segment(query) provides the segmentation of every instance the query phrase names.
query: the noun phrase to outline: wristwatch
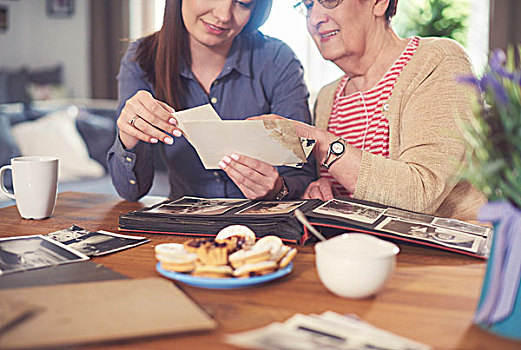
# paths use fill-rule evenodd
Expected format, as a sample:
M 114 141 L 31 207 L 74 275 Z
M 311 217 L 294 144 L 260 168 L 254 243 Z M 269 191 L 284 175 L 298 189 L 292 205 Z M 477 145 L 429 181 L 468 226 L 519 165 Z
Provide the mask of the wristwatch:
M 289 193 L 289 191 L 283 177 L 280 177 L 282 181 L 282 187 L 280 191 L 277 194 L 274 199 L 278 201 L 280 201 L 284 199 Z
M 329 169 L 333 163 L 339 159 L 345 152 L 346 148 L 346 141 L 344 138 L 340 137 L 338 139 L 332 142 L 329 146 L 328 152 L 326 158 L 322 164 L 321 165 L 327 169 Z M 333 156 L 335 157 L 331 159 L 332 160 L 329 159 Z

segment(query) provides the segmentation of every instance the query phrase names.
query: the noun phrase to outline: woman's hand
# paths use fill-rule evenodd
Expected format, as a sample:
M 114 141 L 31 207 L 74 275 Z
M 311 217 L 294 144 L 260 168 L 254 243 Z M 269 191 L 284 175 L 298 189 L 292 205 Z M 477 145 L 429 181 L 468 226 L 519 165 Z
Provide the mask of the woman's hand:
M 325 159 L 330 143 L 339 138 L 333 134 L 326 131 L 313 126 L 302 122 L 289 119 L 273 114 L 268 115 L 265 115 L 248 118 L 247 120 L 277 119 L 285 119 L 293 123 L 297 134 L 300 137 L 312 139 L 316 140 L 316 144 L 313 150 L 313 155 L 314 153 L 316 159 L 321 162 Z
M 233 154 L 230 156 L 225 156 L 219 163 L 219 165 L 239 188 L 246 198 L 254 200 L 259 199 L 273 199 L 281 190 L 283 186 L 283 181 L 276 169 L 272 166 L 259 160 L 241 155 Z
M 331 184 L 329 180 L 325 178 L 321 178 L 309 184 L 302 197 L 304 199 L 321 199 L 322 201 L 326 201 L 334 198 L 333 192 Z
M 176 127 L 177 121 L 172 114 L 176 111 L 165 103 L 155 99 L 148 91 L 140 90 L 134 96 L 127 100 L 123 109 L 117 121 L 117 125 L 119 129 L 119 136 L 125 148 L 127 149 L 135 147 L 139 140 L 150 143 L 156 143 L 160 141 L 170 145 L 173 144 L 173 140 L 167 133 L 171 134 L 177 137 L 182 136 L 182 132 Z

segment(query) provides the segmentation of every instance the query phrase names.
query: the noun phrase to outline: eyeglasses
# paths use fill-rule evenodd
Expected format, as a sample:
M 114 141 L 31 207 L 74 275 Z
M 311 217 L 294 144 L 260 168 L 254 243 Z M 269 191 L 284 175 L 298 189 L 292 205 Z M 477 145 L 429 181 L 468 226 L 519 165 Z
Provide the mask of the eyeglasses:
M 299 13 L 308 17 L 310 16 L 312 8 L 313 8 L 315 1 L 316 0 L 304 0 L 300 1 L 298 0 L 294 0 L 294 4 L 293 6 Z M 337 7 L 344 0 L 317 0 L 324 8 L 329 9 L 333 9 Z

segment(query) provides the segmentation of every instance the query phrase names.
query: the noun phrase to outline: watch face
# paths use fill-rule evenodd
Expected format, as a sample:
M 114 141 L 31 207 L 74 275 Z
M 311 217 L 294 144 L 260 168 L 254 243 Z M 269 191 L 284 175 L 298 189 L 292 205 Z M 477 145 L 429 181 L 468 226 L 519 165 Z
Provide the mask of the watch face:
M 344 153 L 345 149 L 345 145 L 341 142 L 340 141 L 336 141 L 331 144 L 331 152 L 336 155 L 340 155 Z

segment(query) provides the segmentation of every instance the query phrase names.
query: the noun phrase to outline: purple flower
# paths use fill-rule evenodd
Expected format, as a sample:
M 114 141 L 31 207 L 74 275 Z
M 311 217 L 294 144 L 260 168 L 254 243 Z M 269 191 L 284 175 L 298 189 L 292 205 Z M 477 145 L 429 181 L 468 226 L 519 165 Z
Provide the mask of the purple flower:
M 492 93 L 495 101 L 496 101 L 502 106 L 506 106 L 509 102 L 509 98 L 504 86 L 503 85 L 500 80 L 498 80 L 497 76 L 491 72 L 486 72 L 481 79 L 480 84 L 482 91 Z
M 492 71 L 500 76 L 508 79 L 515 82 L 515 76 L 513 72 L 509 72 L 505 67 L 507 59 L 505 52 L 499 49 L 495 49 L 489 61 L 489 65 L 491 70 Z

